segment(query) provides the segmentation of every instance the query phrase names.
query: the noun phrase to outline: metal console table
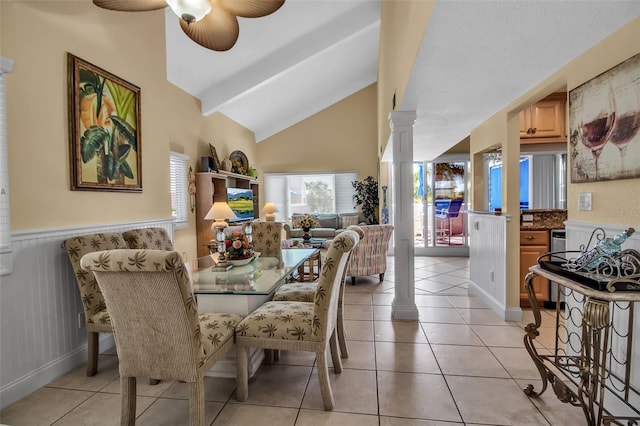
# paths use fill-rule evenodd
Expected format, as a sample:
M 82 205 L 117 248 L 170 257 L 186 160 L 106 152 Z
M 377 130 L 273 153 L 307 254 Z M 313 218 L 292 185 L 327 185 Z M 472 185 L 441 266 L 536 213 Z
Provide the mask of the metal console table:
M 532 384 L 525 386 L 524 393 L 531 397 L 542 395 L 550 384 L 559 400 L 583 409 L 588 426 L 604 425 L 640 425 L 640 374 L 632 368 L 632 360 L 640 356 L 640 344 L 633 345 L 634 305 L 640 301 L 640 292 L 613 292 L 596 290 L 571 279 L 533 265 L 525 279 L 525 285 L 532 308 L 535 322 L 526 325 L 524 343 L 542 378 L 542 388 L 537 392 Z M 550 355 L 540 354 L 534 343 L 541 330 L 541 315 L 531 282 L 536 275 L 558 283 L 557 296 L 564 294 L 566 306 L 556 305 L 555 344 Z

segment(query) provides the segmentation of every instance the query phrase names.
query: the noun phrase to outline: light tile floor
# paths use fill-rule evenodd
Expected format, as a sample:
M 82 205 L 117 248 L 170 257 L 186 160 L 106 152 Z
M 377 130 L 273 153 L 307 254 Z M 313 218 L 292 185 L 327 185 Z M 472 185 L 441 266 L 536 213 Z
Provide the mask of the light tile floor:
M 523 345 L 523 327 L 532 320 L 529 311 L 521 323 L 504 322 L 478 299 L 467 294 L 468 258 L 420 258 L 415 259 L 416 275 L 416 301 L 420 316 L 419 322 L 391 321 L 391 306 L 394 296 L 392 257 L 384 283 L 379 283 L 376 276 L 358 278 L 355 286 L 347 285 L 345 321 L 350 357 L 343 362 L 344 369 L 341 375 L 330 374 L 336 406 L 333 412 L 324 411 L 314 366 L 314 355 L 301 352 L 284 352 L 277 364 L 261 366 L 249 385 L 249 399 L 239 404 L 234 397 L 235 383 L 233 379 L 205 378 L 206 425 L 305 425 L 402 426 L 471 425 L 585 425 L 581 409 L 559 402 L 550 388 L 538 399 L 529 399 L 521 390 L 529 382 L 540 388 L 540 378 Z M 0 423 L 13 426 L 64 425 L 119 425 L 120 402 L 117 358 L 112 351 L 101 355 L 99 373 L 93 377 L 85 377 L 85 367 L 81 367 L 49 384 L 0 412 Z M 138 380 L 137 425 L 188 425 L 188 386 L 182 382 L 165 382 L 151 387 L 146 380 Z M 543 326 L 553 324 L 551 315 L 543 312 Z

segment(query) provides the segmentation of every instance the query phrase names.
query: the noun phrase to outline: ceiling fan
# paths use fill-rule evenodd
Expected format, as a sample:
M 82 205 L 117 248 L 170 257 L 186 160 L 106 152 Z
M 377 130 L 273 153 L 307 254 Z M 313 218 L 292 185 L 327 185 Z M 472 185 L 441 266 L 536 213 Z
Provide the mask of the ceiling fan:
M 206 48 L 217 51 L 227 51 L 236 43 L 239 33 L 239 27 L 237 16 L 248 18 L 263 17 L 276 11 L 284 4 L 284 0 L 135 0 L 93 0 L 93 4 L 105 9 L 130 12 L 147 11 L 162 9 L 168 6 L 180 17 L 180 25 L 185 34 L 195 42 Z

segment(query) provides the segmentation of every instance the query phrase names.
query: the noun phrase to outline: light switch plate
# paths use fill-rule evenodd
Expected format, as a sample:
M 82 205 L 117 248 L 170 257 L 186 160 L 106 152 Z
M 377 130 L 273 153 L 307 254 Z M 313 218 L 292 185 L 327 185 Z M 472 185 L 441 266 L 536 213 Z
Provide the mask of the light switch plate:
M 590 192 L 581 192 L 579 193 L 578 204 L 578 210 L 583 211 L 591 211 L 592 209 L 592 193 Z

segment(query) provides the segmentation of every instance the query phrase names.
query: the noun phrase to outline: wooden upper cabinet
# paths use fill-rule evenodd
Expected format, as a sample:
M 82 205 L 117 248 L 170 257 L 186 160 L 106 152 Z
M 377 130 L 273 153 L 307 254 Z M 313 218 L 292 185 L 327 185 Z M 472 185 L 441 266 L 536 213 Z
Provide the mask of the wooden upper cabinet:
M 566 142 L 567 139 L 565 119 L 566 115 L 566 93 L 565 92 L 554 93 L 520 112 L 520 133 L 521 143 Z

